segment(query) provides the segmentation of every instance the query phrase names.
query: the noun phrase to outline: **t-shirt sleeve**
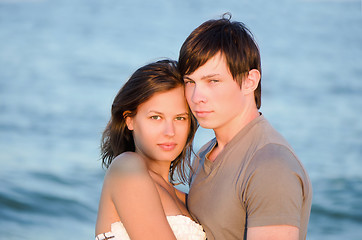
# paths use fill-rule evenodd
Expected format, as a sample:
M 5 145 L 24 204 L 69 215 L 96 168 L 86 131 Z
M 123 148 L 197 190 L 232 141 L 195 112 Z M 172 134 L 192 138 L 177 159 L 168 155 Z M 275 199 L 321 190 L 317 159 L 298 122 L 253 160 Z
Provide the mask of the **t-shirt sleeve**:
M 246 210 L 248 227 L 275 225 L 290 225 L 300 227 L 301 216 L 303 200 L 303 191 L 302 168 L 299 161 L 291 151 L 284 146 L 276 144 L 268 144 L 256 152 L 247 169 L 245 187 L 242 191 L 242 198 L 243 204 Z

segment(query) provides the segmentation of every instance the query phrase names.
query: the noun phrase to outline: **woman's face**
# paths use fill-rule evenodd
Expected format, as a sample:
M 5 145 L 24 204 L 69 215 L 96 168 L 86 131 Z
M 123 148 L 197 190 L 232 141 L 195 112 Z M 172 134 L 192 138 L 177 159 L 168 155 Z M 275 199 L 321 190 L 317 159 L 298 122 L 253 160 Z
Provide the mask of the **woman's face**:
M 137 112 L 134 117 L 127 117 L 126 122 L 129 130 L 133 130 L 133 135 L 137 152 L 148 160 L 155 161 L 173 161 L 182 151 L 186 143 L 190 127 L 190 120 L 188 110 L 188 108 L 184 94 L 184 90 L 181 86 L 165 92 L 157 93 L 154 95 L 147 101 L 138 106 Z

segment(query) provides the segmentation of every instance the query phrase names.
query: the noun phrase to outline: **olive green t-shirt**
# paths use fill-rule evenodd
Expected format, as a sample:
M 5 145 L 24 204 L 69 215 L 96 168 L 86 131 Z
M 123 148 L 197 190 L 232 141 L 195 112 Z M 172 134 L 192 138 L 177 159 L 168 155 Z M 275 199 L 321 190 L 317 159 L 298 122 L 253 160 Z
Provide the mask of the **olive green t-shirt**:
M 224 148 L 213 162 L 209 161 L 207 157 L 217 143 L 215 138 L 201 149 L 194 163 L 195 172 L 192 176 L 188 200 L 188 206 L 191 213 L 196 220 L 202 224 L 209 240 L 246 239 L 248 227 L 275 225 L 291 225 L 299 228 L 300 235 L 299 239 L 306 239 L 307 229 L 311 209 L 312 189 L 309 178 L 303 166 L 285 139 L 276 131 L 272 127 L 264 117 L 260 115 L 241 130 Z

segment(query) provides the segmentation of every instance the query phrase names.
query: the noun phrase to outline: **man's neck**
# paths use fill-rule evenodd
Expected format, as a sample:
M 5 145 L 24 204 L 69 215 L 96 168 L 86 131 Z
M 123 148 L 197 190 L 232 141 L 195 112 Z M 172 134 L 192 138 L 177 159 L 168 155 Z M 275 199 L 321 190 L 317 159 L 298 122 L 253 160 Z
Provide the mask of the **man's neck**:
M 213 129 L 216 137 L 217 143 L 217 144 L 212 151 L 209 156 L 209 161 L 214 161 L 218 155 L 229 142 L 249 123 L 259 116 L 260 116 L 260 114 L 256 108 L 255 110 L 251 111 L 246 114 L 243 114 L 234 119 L 232 122 L 230 122 L 224 126 L 216 129 Z

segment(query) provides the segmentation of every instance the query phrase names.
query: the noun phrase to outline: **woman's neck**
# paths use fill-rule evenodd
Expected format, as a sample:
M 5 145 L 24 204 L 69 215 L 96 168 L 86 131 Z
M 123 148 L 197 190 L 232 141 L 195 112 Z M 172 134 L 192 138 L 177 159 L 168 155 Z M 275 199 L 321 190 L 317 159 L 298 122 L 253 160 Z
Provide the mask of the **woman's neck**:
M 170 162 L 156 161 L 155 162 L 149 163 L 147 164 L 149 171 L 150 171 L 156 175 L 157 175 L 162 178 L 168 183 L 170 183 L 169 180 L 169 171 L 171 163 Z

